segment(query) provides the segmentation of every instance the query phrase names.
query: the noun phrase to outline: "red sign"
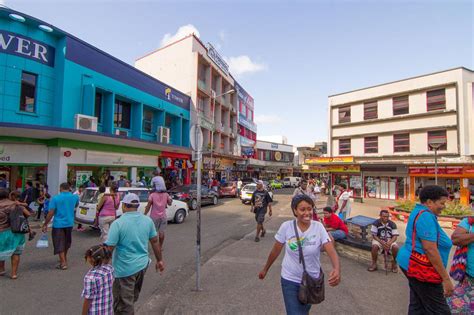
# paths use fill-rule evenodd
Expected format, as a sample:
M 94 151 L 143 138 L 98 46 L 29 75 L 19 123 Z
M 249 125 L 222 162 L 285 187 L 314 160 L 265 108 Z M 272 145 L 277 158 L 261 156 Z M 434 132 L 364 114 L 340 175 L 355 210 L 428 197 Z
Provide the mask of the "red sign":
M 422 167 L 423 168 L 417 167 L 410 167 L 409 169 L 409 173 L 412 174 L 424 174 L 426 172 L 426 168 Z
M 474 167 L 472 166 L 467 166 L 465 167 L 464 168 L 464 173 L 469 174 L 474 174 Z
M 461 175 L 463 172 L 463 168 L 461 167 L 447 167 L 446 170 L 446 174 L 454 174 Z
M 443 167 L 438 167 L 437 174 L 446 174 L 446 169 Z M 426 174 L 435 174 L 435 170 L 434 166 L 432 169 L 431 167 L 426 169 Z
M 71 151 L 65 151 L 64 154 L 65 157 L 70 157 L 72 155 Z

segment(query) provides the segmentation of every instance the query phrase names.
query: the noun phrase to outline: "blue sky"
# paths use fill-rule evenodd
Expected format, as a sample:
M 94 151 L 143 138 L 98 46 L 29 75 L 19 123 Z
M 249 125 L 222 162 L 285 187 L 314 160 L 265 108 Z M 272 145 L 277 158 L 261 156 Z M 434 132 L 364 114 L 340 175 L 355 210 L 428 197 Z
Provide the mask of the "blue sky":
M 131 64 L 138 57 L 159 47 L 164 37 L 175 35 L 180 27 L 190 25 L 186 29 L 195 28 L 203 41 L 214 43 L 222 55 L 230 59 L 238 80 L 254 98 L 259 136 L 283 135 L 294 145 L 310 144 L 316 141 L 327 141 L 327 99 L 328 95 L 460 66 L 474 69 L 474 6 L 472 1 L 293 1 L 127 1 L 26 1 L 0 0 L 8 6 L 46 21 L 68 32 Z

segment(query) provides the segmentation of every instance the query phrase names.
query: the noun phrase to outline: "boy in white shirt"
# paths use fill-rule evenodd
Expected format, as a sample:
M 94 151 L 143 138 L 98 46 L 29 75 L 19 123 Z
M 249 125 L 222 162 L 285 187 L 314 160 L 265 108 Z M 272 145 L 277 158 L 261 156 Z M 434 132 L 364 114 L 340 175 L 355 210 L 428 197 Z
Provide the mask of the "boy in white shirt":
M 165 182 L 162 176 L 160 176 L 161 170 L 160 168 L 157 168 L 153 173 L 154 176 L 151 181 L 153 190 L 160 192 L 166 191 L 167 190 L 166 187 Z

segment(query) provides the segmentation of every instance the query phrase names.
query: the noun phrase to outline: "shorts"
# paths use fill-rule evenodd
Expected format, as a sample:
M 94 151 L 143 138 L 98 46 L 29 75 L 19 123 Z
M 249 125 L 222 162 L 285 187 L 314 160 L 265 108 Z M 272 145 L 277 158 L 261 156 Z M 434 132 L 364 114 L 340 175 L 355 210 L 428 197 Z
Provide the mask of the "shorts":
M 65 252 L 71 247 L 72 239 L 72 227 L 62 228 L 54 228 L 53 226 L 52 231 L 52 237 L 54 252 L 55 255 L 61 253 L 61 252 Z
M 372 239 L 372 246 L 374 246 L 374 245 L 378 247 L 379 249 L 379 251 L 380 255 L 383 251 L 383 247 L 381 243 L 374 239 L 373 241 Z M 389 253 L 390 255 L 392 252 L 392 248 L 394 247 L 398 248 L 398 245 L 395 241 L 393 244 L 392 242 Z
M 266 211 L 266 209 L 257 209 L 259 210 L 255 210 L 255 219 L 258 224 L 263 224 L 265 219 Z
M 164 232 L 167 226 L 167 219 L 165 218 L 155 218 L 157 219 L 153 219 L 153 220 L 156 230 L 157 234 L 159 232 Z

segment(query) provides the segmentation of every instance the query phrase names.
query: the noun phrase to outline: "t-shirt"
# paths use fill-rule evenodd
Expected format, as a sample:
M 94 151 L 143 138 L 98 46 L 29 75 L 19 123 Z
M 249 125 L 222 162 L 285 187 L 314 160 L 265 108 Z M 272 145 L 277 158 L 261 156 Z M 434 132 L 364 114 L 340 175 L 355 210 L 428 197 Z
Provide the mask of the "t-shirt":
M 335 230 L 342 230 L 347 236 L 348 234 L 348 229 L 346 225 L 344 223 L 338 216 L 333 213 L 332 213 L 330 217 L 328 218 L 325 217 L 324 220 L 325 225 L 329 228 L 331 228 Z
M 30 187 L 23 191 L 21 195 L 20 196 L 20 201 L 22 202 L 24 201 L 28 204 L 26 205 L 30 205 L 30 203 L 34 201 L 33 190 L 34 189 Z M 26 202 L 25 200 L 26 197 Z
M 154 192 L 149 195 L 148 200 L 150 202 L 152 202 L 152 204 L 150 216 L 152 219 L 164 219 L 167 217 L 166 213 L 166 209 L 168 202 L 171 198 L 170 197 L 167 193 L 158 193 Z
M 115 277 L 120 278 L 127 277 L 136 273 L 146 268 L 150 260 L 148 256 L 148 244 L 149 240 L 157 235 L 157 233 L 152 219 L 137 211 L 126 212 L 118 219 L 113 222 L 110 228 L 107 241 L 105 243 L 109 246 L 115 246 L 113 254 L 113 266 L 115 270 Z
M 376 236 L 380 239 L 385 240 L 389 240 L 394 236 L 398 236 L 399 234 L 398 229 L 397 231 L 397 226 L 394 222 L 390 220 L 385 224 L 383 223 L 381 219 L 377 219 L 372 225 L 371 229 L 371 233 Z
M 300 283 L 302 278 L 303 270 L 303 266 L 299 261 L 299 252 L 294 229 L 294 220 L 283 222 L 275 236 L 276 241 L 282 244 L 285 244 L 285 255 L 282 264 L 281 277 L 292 282 Z M 310 276 L 317 278 L 320 273 L 320 252 L 323 245 L 330 242 L 330 238 L 323 225 L 317 221 L 312 221 L 310 226 L 304 233 L 298 228 L 299 242 L 301 242 L 305 261 L 306 269 Z
M 74 226 L 74 217 L 75 209 L 79 203 L 79 195 L 74 195 L 70 192 L 61 192 L 61 193 L 53 197 L 52 198 L 49 205 L 49 210 L 54 209 L 54 213 L 53 228 L 65 228 Z
M 474 277 L 474 243 L 470 243 L 468 246 L 467 259 L 467 269 L 466 271 L 469 276 Z M 474 227 L 471 228 L 471 227 L 468 222 L 468 218 L 464 218 L 458 225 L 458 227 L 460 227 L 471 233 L 474 233 Z
M 402 269 L 407 270 L 412 247 L 412 237 L 414 220 L 420 211 L 425 210 L 418 218 L 416 224 L 415 251 L 424 255 L 425 253 L 422 247 L 421 240 L 425 240 L 434 242 L 438 242 L 438 249 L 445 268 L 447 266 L 449 254 L 452 246 L 452 242 L 451 240 L 440 226 L 435 215 L 425 206 L 421 204 L 417 204 L 411 213 L 407 224 L 406 233 L 406 243 L 401 247 L 397 256 L 397 261 Z
M 251 204 L 253 205 L 256 212 L 260 211 L 264 211 L 266 212 L 269 202 L 270 203 L 273 201 L 269 194 L 266 190 L 255 190 L 252 196 L 251 200 Z
M 161 191 L 166 191 L 166 186 L 164 180 L 162 176 L 156 176 L 152 178 L 152 186 L 156 189 L 154 190 Z
M 338 210 L 342 212 L 350 212 L 351 210 L 350 192 L 346 191 L 345 191 L 339 196 L 338 203 Z M 342 205 L 344 201 L 348 201 L 347 202 L 344 208 L 342 208 Z
M 115 198 L 115 202 L 114 199 L 111 195 L 106 195 L 102 197 L 104 198 L 104 202 L 102 208 L 99 213 L 99 216 L 116 216 L 116 210 L 115 205 L 119 206 L 120 202 L 120 195 L 116 193 Z

